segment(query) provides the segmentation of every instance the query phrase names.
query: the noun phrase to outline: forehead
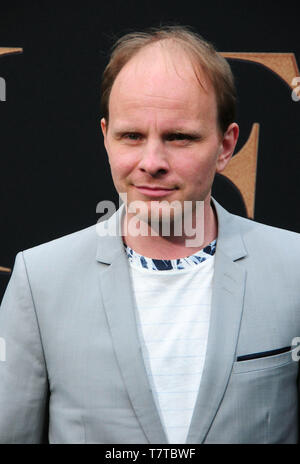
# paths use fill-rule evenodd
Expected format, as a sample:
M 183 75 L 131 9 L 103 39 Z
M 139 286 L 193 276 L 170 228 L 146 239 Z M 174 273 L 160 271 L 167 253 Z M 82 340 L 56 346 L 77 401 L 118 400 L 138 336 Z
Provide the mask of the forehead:
M 210 108 L 212 112 L 216 111 L 215 93 L 209 80 L 201 68 L 196 66 L 181 46 L 175 43 L 165 43 L 161 41 L 143 48 L 123 67 L 116 78 L 112 88 L 109 103 L 109 112 L 114 114 L 132 109 L 140 106 L 163 110 L 173 109 L 185 111 L 189 110 L 196 114 L 201 108 Z

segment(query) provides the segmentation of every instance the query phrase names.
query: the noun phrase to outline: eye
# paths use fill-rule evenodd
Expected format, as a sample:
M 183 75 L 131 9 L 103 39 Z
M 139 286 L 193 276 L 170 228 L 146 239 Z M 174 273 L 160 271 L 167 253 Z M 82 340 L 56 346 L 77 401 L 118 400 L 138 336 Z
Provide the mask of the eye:
M 123 134 L 123 138 L 129 140 L 133 141 L 137 141 L 141 139 L 142 138 L 141 134 L 137 133 L 131 132 L 129 133 L 127 133 Z
M 169 141 L 180 140 L 184 140 L 188 137 L 185 134 L 177 133 L 178 134 L 174 133 L 176 134 L 167 134 L 169 135 L 165 138 Z
M 197 139 L 198 138 L 194 136 L 189 134 L 181 133 L 171 133 L 166 135 L 166 140 L 171 142 L 176 141 L 182 141 L 187 142 L 192 141 Z

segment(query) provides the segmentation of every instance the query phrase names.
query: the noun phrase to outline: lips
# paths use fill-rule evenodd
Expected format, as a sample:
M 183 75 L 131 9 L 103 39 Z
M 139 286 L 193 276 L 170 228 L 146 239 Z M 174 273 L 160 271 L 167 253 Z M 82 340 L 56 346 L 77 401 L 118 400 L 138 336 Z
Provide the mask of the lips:
M 136 189 L 141 193 L 146 196 L 153 197 L 159 197 L 166 196 L 176 189 L 172 188 L 169 188 L 157 186 L 135 186 Z

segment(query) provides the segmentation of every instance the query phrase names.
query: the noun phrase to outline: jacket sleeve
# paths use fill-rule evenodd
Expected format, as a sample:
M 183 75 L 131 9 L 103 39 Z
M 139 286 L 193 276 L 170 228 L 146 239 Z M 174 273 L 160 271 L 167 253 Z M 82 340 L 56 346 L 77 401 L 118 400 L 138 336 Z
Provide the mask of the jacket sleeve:
M 16 258 L 14 269 L 6 290 L 0 309 L 0 443 L 41 443 L 46 441 L 48 422 L 48 386 L 46 366 L 36 313 L 26 270 L 23 254 L 19 253 Z

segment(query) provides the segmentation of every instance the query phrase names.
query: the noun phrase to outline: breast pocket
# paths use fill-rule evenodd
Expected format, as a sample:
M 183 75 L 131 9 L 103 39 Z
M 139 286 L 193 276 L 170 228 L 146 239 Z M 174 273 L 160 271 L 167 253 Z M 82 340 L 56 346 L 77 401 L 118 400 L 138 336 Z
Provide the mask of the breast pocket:
M 239 374 L 237 373 L 249 372 L 259 370 L 276 368 L 289 363 L 294 363 L 297 367 L 297 361 L 296 361 L 299 350 L 299 346 L 295 348 L 290 350 L 283 353 L 277 354 L 275 355 L 258 357 L 254 359 L 236 361 L 233 366 L 233 373 Z
M 206 440 L 207 443 L 257 444 L 270 443 L 297 443 L 298 437 L 298 393 L 297 380 L 299 363 L 294 360 L 297 348 L 286 352 L 272 356 L 234 362 L 233 367 L 225 393 L 216 416 Z
M 238 361 L 234 363 L 228 391 L 231 398 L 235 403 L 236 413 L 240 420 L 240 428 L 238 433 L 240 442 L 261 443 L 296 443 L 298 438 L 298 390 L 297 381 L 299 364 L 296 360 L 298 347 L 280 354 L 243 361 Z

